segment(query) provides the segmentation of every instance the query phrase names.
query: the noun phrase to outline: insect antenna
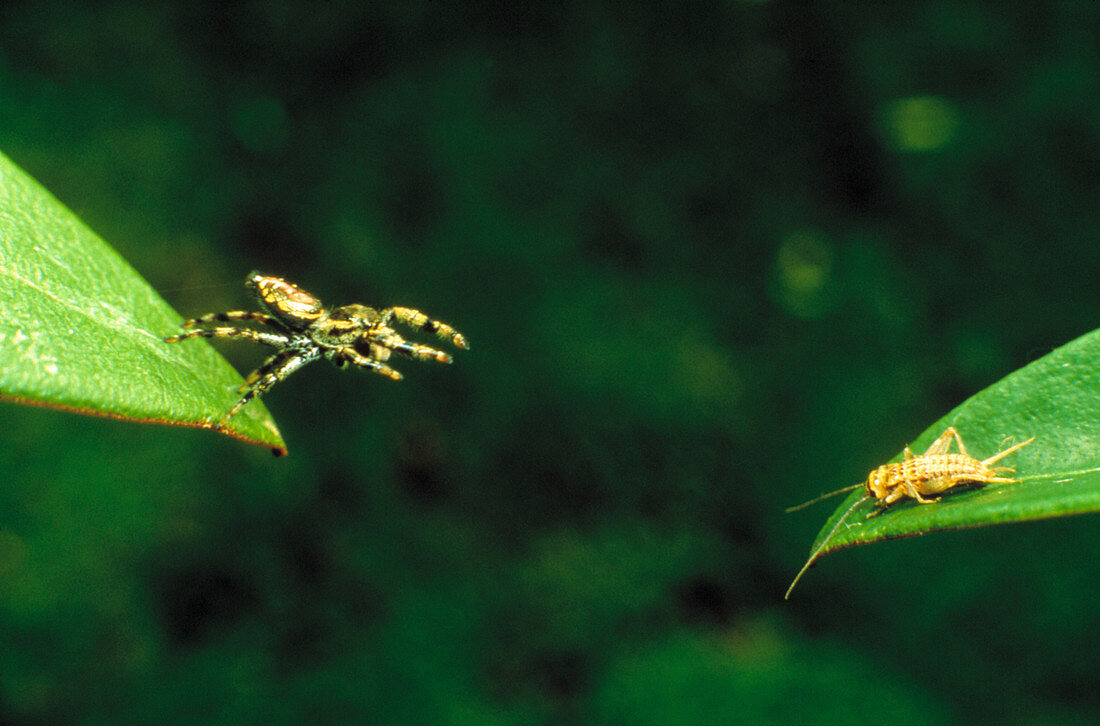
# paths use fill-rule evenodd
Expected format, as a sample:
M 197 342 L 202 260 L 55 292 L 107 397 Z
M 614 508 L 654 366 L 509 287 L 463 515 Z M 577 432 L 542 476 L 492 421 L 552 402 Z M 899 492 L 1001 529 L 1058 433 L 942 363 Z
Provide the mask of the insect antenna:
M 862 503 L 870 498 L 870 495 L 865 495 L 854 502 L 848 509 L 839 519 L 830 532 L 821 540 L 821 544 L 813 551 L 806 562 L 796 575 L 784 596 L 784 600 L 788 599 L 791 593 L 801 578 L 816 560 L 821 552 L 835 533 L 846 520 L 853 510 Z M 847 489 L 852 489 L 856 487 L 850 487 Z
M 863 482 L 849 486 L 824 494 L 795 506 L 785 509 L 785 513 L 791 513 L 802 509 L 839 494 L 854 490 L 862 486 Z

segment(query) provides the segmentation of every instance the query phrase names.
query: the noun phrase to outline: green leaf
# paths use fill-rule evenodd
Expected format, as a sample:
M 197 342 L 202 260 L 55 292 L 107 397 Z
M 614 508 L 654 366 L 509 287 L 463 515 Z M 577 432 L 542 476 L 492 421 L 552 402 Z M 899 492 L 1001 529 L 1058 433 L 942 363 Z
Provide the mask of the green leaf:
M 212 428 L 238 397 L 236 389 L 243 379 L 206 342 L 190 341 L 181 345 L 165 344 L 163 337 L 177 331 L 181 317 L 113 250 L 54 197 L 0 153 L 0 397 L 18 402 L 135 421 Z M 285 445 L 267 410 L 254 401 L 229 422 L 226 434 L 285 453 Z
M 875 506 L 862 486 L 847 497 L 821 529 L 811 548 L 809 559 L 787 592 L 817 559 L 838 549 L 890 539 L 921 535 L 931 532 L 1095 512 L 1100 511 L 1100 329 L 1077 339 L 1019 370 L 967 400 L 920 435 L 910 448 L 919 454 L 951 425 L 957 429 L 971 457 L 986 459 L 1011 444 L 1034 436 L 1036 440 L 996 464 L 1015 468 L 1014 483 L 989 484 L 983 488 L 962 487 L 946 492 L 939 503 L 923 505 L 906 498 L 878 516 L 868 519 Z

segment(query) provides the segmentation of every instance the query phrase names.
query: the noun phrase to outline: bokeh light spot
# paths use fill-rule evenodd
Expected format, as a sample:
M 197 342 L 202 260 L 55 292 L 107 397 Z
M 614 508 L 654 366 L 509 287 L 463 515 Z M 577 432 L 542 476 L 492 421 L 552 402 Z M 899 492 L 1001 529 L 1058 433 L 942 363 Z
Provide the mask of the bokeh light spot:
M 890 144 L 896 150 L 904 152 L 922 152 L 931 151 L 941 148 L 952 140 L 958 127 L 958 114 L 954 106 L 942 97 L 932 96 L 916 96 L 895 101 L 887 106 L 885 115 Z
M 778 305 L 795 316 L 805 318 L 818 318 L 826 312 L 828 299 L 826 291 L 833 267 L 833 248 L 822 233 L 812 230 L 801 230 L 787 234 L 781 243 L 777 253 L 775 267 L 775 280 L 772 288 L 773 298 Z

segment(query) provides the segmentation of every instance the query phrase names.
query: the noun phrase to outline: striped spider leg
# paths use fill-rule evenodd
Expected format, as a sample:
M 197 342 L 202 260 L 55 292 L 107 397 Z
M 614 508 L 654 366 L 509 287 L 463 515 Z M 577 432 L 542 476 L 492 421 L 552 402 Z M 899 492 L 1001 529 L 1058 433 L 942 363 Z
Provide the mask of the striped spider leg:
M 302 345 L 304 337 L 285 330 L 274 317 L 263 313 L 246 311 L 232 311 L 224 313 L 214 313 L 185 321 L 180 325 L 188 331 L 164 338 L 166 342 L 173 343 L 193 338 L 239 338 L 263 344 L 278 349 L 277 353 L 267 358 L 261 366 L 247 376 L 236 392 L 244 394 L 228 411 L 216 425 L 219 429 L 248 402 L 291 374 L 299 368 L 317 358 L 320 353 Z M 230 327 L 226 326 L 202 329 L 191 329 L 198 325 L 216 322 L 240 322 L 255 321 L 284 332 L 266 332 L 243 327 Z

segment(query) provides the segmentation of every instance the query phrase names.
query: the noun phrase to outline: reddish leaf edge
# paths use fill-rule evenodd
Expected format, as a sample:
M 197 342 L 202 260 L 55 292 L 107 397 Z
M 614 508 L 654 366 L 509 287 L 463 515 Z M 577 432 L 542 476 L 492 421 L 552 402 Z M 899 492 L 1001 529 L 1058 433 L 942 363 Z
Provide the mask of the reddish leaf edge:
M 941 532 L 960 531 L 1002 525 L 1026 524 L 1049 519 L 1096 514 L 1095 511 L 1082 510 L 1084 511 L 1058 512 L 1042 514 L 1006 521 L 985 521 L 962 525 L 938 527 L 922 531 L 888 535 L 884 535 L 874 540 L 848 542 L 827 548 L 828 540 L 815 552 L 811 556 L 807 562 L 799 572 L 782 599 L 788 600 L 795 587 L 807 573 L 815 567 L 818 561 L 826 555 L 851 548 L 859 547 L 887 541 L 914 538 Z
M 269 448 L 275 458 L 285 457 L 288 453 L 288 448 L 284 446 L 274 446 L 225 428 L 220 428 L 214 423 L 209 421 L 193 422 L 153 418 L 146 418 L 116 414 L 88 408 L 13 395 L 8 393 L 0 393 L 0 400 L 13 403 L 77 414 L 135 423 L 151 424 L 203 429 L 215 431 L 248 444 Z

